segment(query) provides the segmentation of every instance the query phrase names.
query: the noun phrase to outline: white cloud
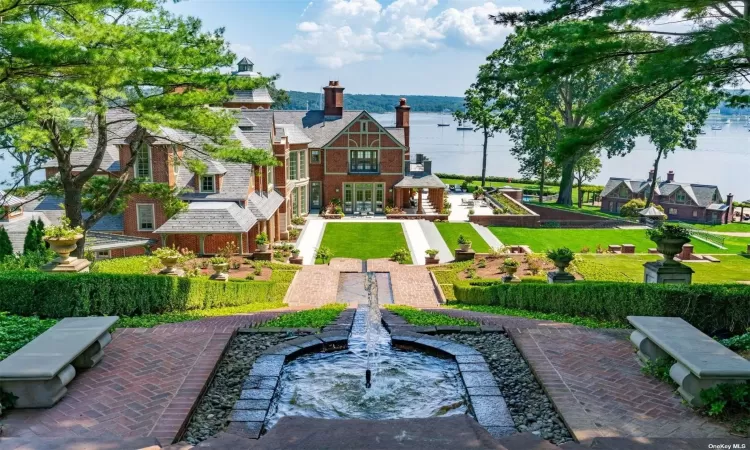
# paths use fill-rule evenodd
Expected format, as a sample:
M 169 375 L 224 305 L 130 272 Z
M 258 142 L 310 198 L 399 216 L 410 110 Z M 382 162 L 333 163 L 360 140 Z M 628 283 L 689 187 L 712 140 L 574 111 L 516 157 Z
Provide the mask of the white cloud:
M 339 68 L 345 65 L 380 58 L 385 51 L 434 51 L 442 47 L 477 47 L 490 49 L 499 47 L 512 29 L 493 24 L 487 16 L 503 11 L 523 11 L 522 7 L 501 7 L 492 2 L 459 8 L 449 8 L 439 11 L 438 0 L 396 0 L 385 8 L 376 0 L 326 0 L 315 21 L 303 21 L 296 26 L 299 33 L 288 43 L 281 47 L 285 50 L 307 55 L 317 64 L 329 68 Z
M 301 31 L 302 32 L 313 32 L 317 31 L 321 28 L 320 27 L 317 23 L 313 22 L 302 22 L 297 25 L 297 30 Z

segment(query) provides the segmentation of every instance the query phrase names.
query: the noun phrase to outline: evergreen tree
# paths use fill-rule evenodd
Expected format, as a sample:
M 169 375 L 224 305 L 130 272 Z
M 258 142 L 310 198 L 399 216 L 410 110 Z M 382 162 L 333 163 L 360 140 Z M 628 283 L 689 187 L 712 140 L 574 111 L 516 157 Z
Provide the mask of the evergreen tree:
M 28 228 L 24 243 L 23 255 L 34 253 L 43 253 L 47 248 L 43 239 L 44 235 L 44 225 L 41 219 L 35 220 L 32 219 Z
M 4 259 L 5 257 L 10 256 L 14 254 L 12 245 L 9 238 L 8 234 L 4 227 L 0 227 L 0 260 Z

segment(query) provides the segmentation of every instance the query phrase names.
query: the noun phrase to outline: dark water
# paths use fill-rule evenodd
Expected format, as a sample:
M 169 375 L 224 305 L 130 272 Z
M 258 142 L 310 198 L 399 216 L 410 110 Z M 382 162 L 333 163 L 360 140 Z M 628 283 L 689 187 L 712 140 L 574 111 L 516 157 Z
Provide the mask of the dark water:
M 369 419 L 380 420 L 402 418 L 422 418 L 466 413 L 465 389 L 459 377 L 458 367 L 452 359 L 443 359 L 418 352 L 395 349 L 391 345 L 390 334 L 382 327 L 378 304 L 377 284 L 383 282 L 365 274 L 359 274 L 362 292 L 368 293 L 357 309 L 347 351 L 311 354 L 299 358 L 286 365 L 283 371 L 278 395 L 266 425 L 271 428 L 282 416 L 301 416 L 334 419 Z M 365 371 L 369 367 L 372 372 L 372 386 L 368 389 L 365 385 Z
M 723 195 L 734 192 L 736 200 L 750 199 L 750 184 L 746 182 L 750 171 L 750 128 L 745 127 L 746 119 L 739 116 L 716 116 L 711 118 L 704 128 L 707 134 L 699 136 L 697 151 L 679 150 L 660 163 L 660 175 L 665 179 L 667 170 L 674 170 L 678 181 L 718 185 Z M 456 124 L 446 115 L 424 113 L 411 113 L 411 153 L 424 153 L 433 160 L 433 171 L 438 172 L 477 175 L 481 173 L 482 138 L 481 133 L 469 131 L 456 131 Z M 633 151 L 624 157 L 609 159 L 602 157 L 602 170 L 595 183 L 604 185 L 609 177 L 645 178 L 653 164 L 655 150 L 647 138 L 639 138 Z M 512 143 L 506 134 L 499 134 L 490 140 L 488 150 L 488 175 L 499 176 L 518 176 L 518 161 L 509 153 Z M 387 127 L 394 124 L 394 114 L 376 114 L 376 118 Z M 442 120 L 452 123 L 450 127 L 437 127 Z M 714 124 L 723 124 L 723 129 L 714 131 L 710 128 Z

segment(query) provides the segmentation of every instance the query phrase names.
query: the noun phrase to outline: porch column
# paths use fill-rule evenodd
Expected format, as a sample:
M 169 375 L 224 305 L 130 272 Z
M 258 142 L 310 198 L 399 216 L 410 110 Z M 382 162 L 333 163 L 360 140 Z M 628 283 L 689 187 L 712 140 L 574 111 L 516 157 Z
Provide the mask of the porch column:
M 394 188 L 394 206 L 397 208 L 402 208 L 403 202 L 403 191 L 399 188 Z
M 243 234 L 239 232 L 238 237 L 239 247 L 239 251 L 240 255 L 244 254 L 243 238 Z
M 274 215 L 275 226 L 275 230 L 276 240 L 279 241 L 281 240 L 281 235 L 280 214 L 278 209 L 277 209 Z
M 167 241 L 167 236 L 166 234 L 162 234 L 161 237 L 161 245 L 162 247 L 166 247 Z
M 201 255 L 205 255 L 204 246 L 205 239 L 205 235 L 202 234 L 198 236 L 199 238 L 199 254 Z
M 422 200 L 423 194 L 423 189 L 419 187 L 418 192 L 418 199 L 417 210 L 417 214 L 424 214 L 423 203 L 423 198 Z

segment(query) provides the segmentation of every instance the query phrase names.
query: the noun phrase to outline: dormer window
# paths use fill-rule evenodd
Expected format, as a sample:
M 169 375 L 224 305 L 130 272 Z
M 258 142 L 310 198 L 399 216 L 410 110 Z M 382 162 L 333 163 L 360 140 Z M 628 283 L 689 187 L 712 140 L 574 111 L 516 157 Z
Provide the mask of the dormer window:
M 136 161 L 135 166 L 135 170 L 136 178 L 140 178 L 145 179 L 152 181 L 151 153 L 151 148 L 146 143 L 142 143 L 137 153 Z
M 215 176 L 211 175 L 212 176 L 202 176 L 200 182 L 200 192 L 205 193 L 215 193 Z
M 678 192 L 676 195 L 676 199 L 677 203 L 685 203 L 686 201 L 686 197 L 685 193 L 681 192 Z

